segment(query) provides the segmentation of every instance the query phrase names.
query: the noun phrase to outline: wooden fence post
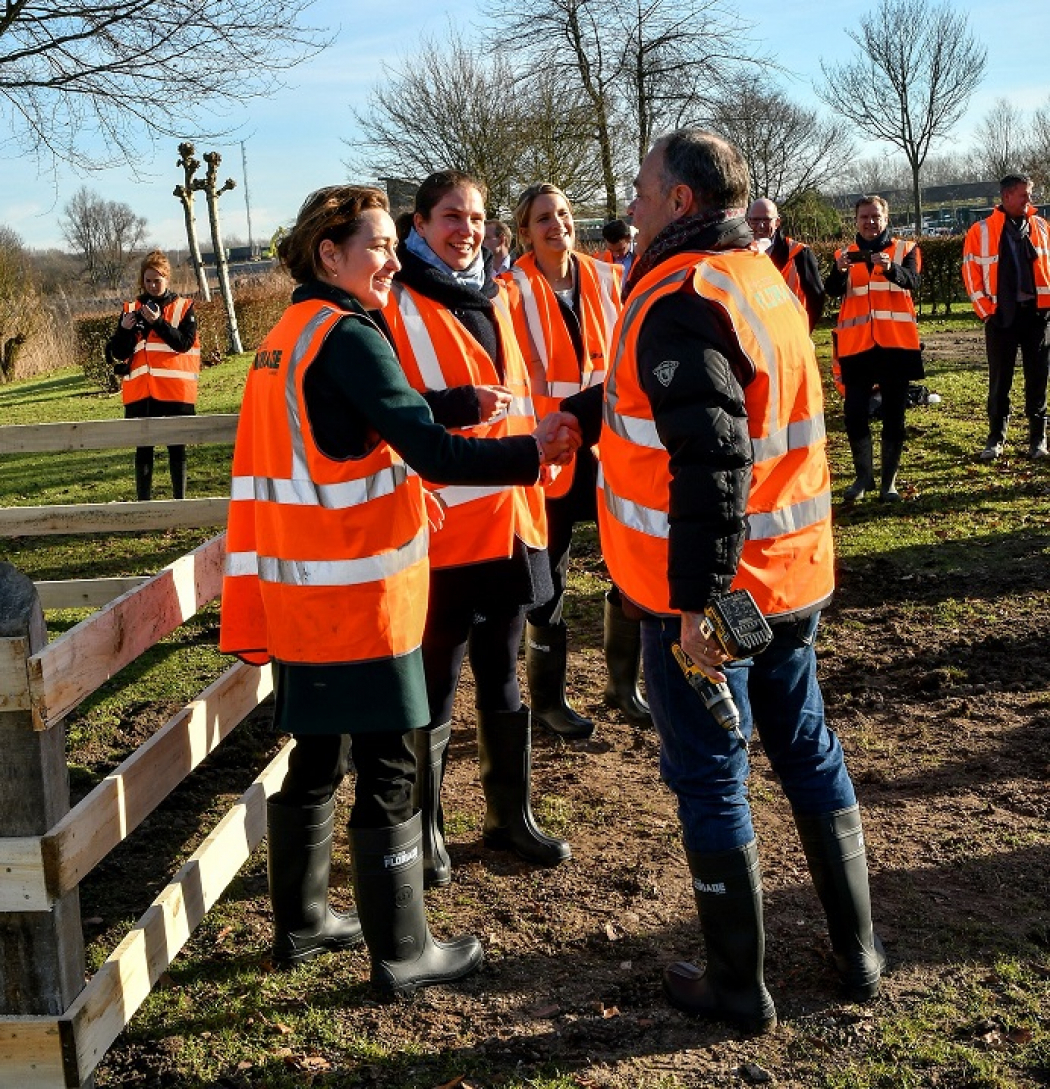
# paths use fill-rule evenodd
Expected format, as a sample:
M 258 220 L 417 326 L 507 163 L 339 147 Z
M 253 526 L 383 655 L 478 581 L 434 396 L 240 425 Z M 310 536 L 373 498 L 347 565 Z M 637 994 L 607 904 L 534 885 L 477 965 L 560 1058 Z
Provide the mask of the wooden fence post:
M 48 642 L 42 609 L 33 582 L 9 563 L 0 563 L 0 674 L 0 692 L 25 692 L 27 698 L 0 698 L 0 837 L 39 837 L 46 833 L 70 810 L 64 722 L 43 731 L 34 731 L 29 705 L 27 659 Z M 0 1014 L 16 1016 L 61 1015 L 84 986 L 85 964 L 78 889 L 57 898 L 50 911 L 0 913 Z

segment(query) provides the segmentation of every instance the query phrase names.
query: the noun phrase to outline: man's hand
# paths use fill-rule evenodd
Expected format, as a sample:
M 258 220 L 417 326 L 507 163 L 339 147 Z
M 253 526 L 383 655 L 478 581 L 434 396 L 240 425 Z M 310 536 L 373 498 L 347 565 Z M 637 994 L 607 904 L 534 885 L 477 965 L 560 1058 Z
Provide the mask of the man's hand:
M 567 412 L 552 412 L 542 419 L 533 433 L 541 452 L 541 464 L 567 465 L 582 443 L 582 434 L 576 417 Z
M 508 409 L 512 400 L 512 393 L 507 387 L 500 385 L 478 385 L 475 389 L 479 404 L 479 423 L 491 423 Z
M 727 679 L 719 668 L 729 657 L 711 633 L 710 623 L 704 613 L 683 612 L 681 619 L 681 635 L 680 642 L 683 650 L 713 683 L 722 683 Z

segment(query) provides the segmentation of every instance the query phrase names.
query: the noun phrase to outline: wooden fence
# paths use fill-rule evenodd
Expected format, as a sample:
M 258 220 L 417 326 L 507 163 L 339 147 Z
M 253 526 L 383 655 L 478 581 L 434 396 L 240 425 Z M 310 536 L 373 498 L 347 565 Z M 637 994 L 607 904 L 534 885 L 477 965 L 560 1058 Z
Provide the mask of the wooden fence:
M 95 1068 L 191 934 L 265 835 L 265 800 L 284 780 L 289 742 L 220 821 L 87 983 L 78 884 L 174 790 L 272 690 L 271 671 L 235 664 L 182 709 L 71 809 L 65 746 L 65 716 L 115 674 L 214 600 L 220 590 L 225 538 L 221 533 L 149 578 L 73 580 L 35 585 L 10 564 L 0 563 L 0 865 L 0 1088 L 49 1089 L 90 1084 Z M 0 536 L 213 526 L 225 520 L 226 499 L 0 509 Z M 0 428 L 0 453 L 89 449 L 154 444 L 232 441 L 236 416 L 195 417 Z M 102 607 L 56 640 L 48 643 L 43 608 L 87 604 Z

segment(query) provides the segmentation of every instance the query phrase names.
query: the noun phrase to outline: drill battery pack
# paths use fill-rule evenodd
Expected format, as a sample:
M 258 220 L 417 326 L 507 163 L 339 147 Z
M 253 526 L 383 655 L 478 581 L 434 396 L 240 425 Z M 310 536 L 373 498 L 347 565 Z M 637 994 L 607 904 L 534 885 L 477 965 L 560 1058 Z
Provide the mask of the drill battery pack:
M 750 592 L 742 589 L 733 591 L 712 600 L 704 610 L 711 632 L 731 659 L 744 659 L 759 653 L 769 645 L 773 637 L 769 624 L 757 606 Z

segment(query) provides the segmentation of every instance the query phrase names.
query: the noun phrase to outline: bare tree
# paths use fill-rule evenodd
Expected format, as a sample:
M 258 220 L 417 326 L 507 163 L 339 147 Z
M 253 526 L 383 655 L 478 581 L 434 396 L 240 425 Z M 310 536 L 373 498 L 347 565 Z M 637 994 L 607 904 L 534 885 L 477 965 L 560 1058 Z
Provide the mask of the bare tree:
M 1004 96 L 995 100 L 992 108 L 981 120 L 976 127 L 972 158 L 978 164 L 981 175 L 988 180 L 996 180 L 1021 169 L 1024 152 L 1024 113 Z
M 825 188 L 843 176 L 853 157 L 853 141 L 847 126 L 791 102 L 781 90 L 759 76 L 739 78 L 711 108 L 711 126 L 739 147 L 749 167 L 753 198 L 767 197 L 778 203 L 789 201 L 807 191 Z
M 0 111 L 10 148 L 34 154 L 42 167 L 64 160 L 89 170 L 121 162 L 136 163 L 136 145 L 142 134 L 175 136 L 198 127 L 203 117 L 212 125 L 225 107 L 272 92 L 281 71 L 315 54 L 328 43 L 318 31 L 298 25 L 309 0 L 68 0 L 10 0 L 0 14 Z M 110 151 L 103 159 L 89 149 L 98 134 Z
M 1045 195 L 1050 185 L 1050 97 L 1044 105 L 1035 110 L 1028 134 L 1024 159 L 1026 173 L 1031 175 L 1036 186 Z
M 920 171 L 933 143 L 949 133 L 960 117 L 986 69 L 986 50 L 970 33 L 967 15 L 945 4 L 931 4 L 929 0 L 880 0 L 876 10 L 860 18 L 859 27 L 845 31 L 858 48 L 853 59 L 840 65 L 821 61 L 823 84 L 815 89 L 822 100 L 862 132 L 902 149 L 911 170 L 916 232 L 921 231 L 922 215 Z
M 115 289 L 120 287 L 136 252 L 140 251 L 146 238 L 147 222 L 124 203 L 107 200 L 82 186 L 66 205 L 59 226 L 67 242 L 82 258 L 85 276 L 93 284 Z

